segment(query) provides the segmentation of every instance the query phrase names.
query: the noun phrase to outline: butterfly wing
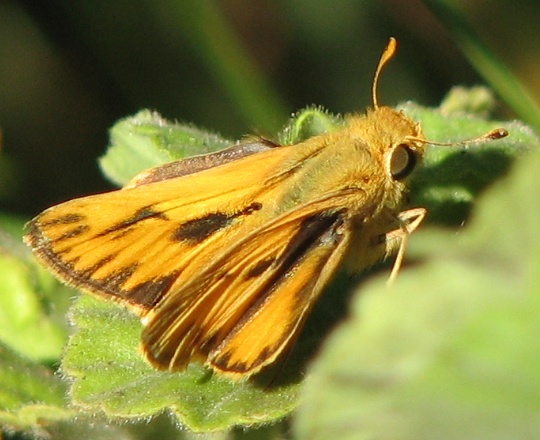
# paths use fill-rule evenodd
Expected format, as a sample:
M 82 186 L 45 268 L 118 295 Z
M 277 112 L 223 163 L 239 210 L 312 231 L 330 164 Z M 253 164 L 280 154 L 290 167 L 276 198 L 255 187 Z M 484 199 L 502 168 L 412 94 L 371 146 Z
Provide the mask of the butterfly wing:
M 46 210 L 28 224 L 29 232 L 24 238 L 40 260 L 55 271 L 59 278 L 74 286 L 128 305 L 143 317 L 170 289 L 177 290 L 206 267 L 235 242 L 268 220 L 272 215 L 272 202 L 276 197 L 273 192 L 278 192 L 280 179 L 286 179 L 295 172 L 287 169 L 276 175 L 276 170 L 284 170 L 281 165 L 290 154 L 289 147 L 279 147 L 246 156 L 235 162 L 209 168 L 192 174 L 136 185 L 112 192 L 72 200 Z
M 312 203 L 287 214 L 256 231 L 233 247 L 198 277 L 184 286 L 181 292 L 166 297 L 147 317 L 143 338 L 143 347 L 150 361 L 158 367 L 173 370 L 182 369 L 194 358 L 206 359 L 211 367 L 232 376 L 251 375 L 272 362 L 296 336 L 308 312 L 344 256 L 350 239 L 349 217 L 346 209 L 334 211 L 324 207 L 327 203 Z

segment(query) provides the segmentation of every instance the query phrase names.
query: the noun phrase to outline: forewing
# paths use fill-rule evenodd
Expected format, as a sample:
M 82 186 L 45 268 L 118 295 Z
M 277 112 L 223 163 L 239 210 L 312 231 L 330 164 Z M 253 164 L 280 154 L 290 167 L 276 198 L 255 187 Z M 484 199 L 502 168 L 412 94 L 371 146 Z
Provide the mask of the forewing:
M 215 369 L 233 376 L 250 375 L 272 362 L 295 336 L 307 313 L 343 257 L 350 236 L 346 209 L 335 210 L 323 207 L 329 201 L 304 206 L 283 216 L 252 234 L 233 247 L 198 277 L 188 284 L 177 294 L 167 296 L 149 315 L 143 335 L 143 347 L 150 361 L 158 367 L 173 370 L 183 369 L 193 358 L 205 359 Z
M 295 172 L 286 170 L 281 173 L 281 165 L 289 153 L 286 146 L 247 156 L 239 160 L 192 174 L 134 186 L 111 192 L 73 200 L 48 209 L 29 223 L 29 231 L 25 239 L 39 259 L 55 271 L 58 276 L 69 284 L 128 305 L 141 315 L 145 315 L 169 290 L 180 291 L 182 285 L 209 265 L 234 243 L 268 220 L 275 197 L 274 192 L 278 191 L 280 179 L 286 179 Z

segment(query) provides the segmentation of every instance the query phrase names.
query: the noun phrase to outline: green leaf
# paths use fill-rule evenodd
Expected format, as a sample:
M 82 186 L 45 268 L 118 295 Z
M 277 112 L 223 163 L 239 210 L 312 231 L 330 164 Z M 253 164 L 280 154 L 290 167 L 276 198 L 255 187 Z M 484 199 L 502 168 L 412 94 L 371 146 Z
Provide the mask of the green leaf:
M 23 244 L 19 236 L 23 224 L 16 219 L 4 216 L 1 220 L 3 227 L 8 225 L 15 235 L 8 234 L 5 229 L 0 232 L 0 425 L 10 430 L 31 432 L 36 435 L 46 435 L 46 426 L 53 421 L 70 419 L 74 413 L 67 409 L 65 400 L 66 386 L 60 377 L 54 375 L 53 371 L 49 366 L 59 361 L 67 336 L 65 317 L 72 291 L 61 285 L 48 273 L 29 258 L 29 251 Z
M 309 107 L 294 114 L 287 124 L 278 136 L 280 144 L 284 145 L 288 145 L 300 142 L 316 135 L 333 131 L 343 126 L 344 122 L 343 118 L 337 115 L 333 115 L 322 107 Z
M 86 416 L 79 414 L 76 419 L 72 420 L 64 421 L 48 426 L 46 431 L 47 435 L 42 437 L 49 439 L 60 440 L 89 439 L 94 440 L 149 440 L 153 439 L 166 440 L 227 440 L 231 437 L 219 436 L 208 436 L 202 437 L 185 430 L 178 429 L 178 425 L 166 414 L 152 418 L 152 420 L 144 419 L 136 423 L 125 423 L 123 420 L 116 423 L 94 414 Z
M 67 338 L 67 332 L 64 316 L 69 304 L 69 296 L 73 292 L 62 286 L 48 273 L 29 258 L 29 252 L 20 240 L 6 234 L 0 236 L 0 341 L 9 346 L 19 353 L 38 362 L 51 362 L 58 361 L 63 347 Z
M 540 341 L 540 227 L 540 199 L 530 190 L 539 187 L 540 154 L 537 150 L 520 160 L 510 176 L 488 191 L 478 205 L 470 225 L 458 234 L 430 229 L 412 236 L 410 256 L 417 264 L 403 271 L 392 289 L 386 288 L 380 277 L 357 291 L 350 318 L 332 334 L 310 374 L 295 428 L 299 438 L 320 439 L 390 438 L 395 439 L 528 439 L 540 437 Z
M 28 431 L 37 434 L 45 434 L 44 428 L 47 424 L 54 421 L 70 419 L 74 415 L 73 411 L 67 409 L 65 400 L 66 386 L 60 378 L 54 375 L 50 369 L 24 358 L 5 345 L 0 343 L 0 425 L 11 430 Z
M 201 366 L 192 363 L 184 373 L 172 373 L 156 370 L 147 363 L 138 349 L 140 341 L 141 325 L 138 318 L 121 308 L 88 296 L 81 296 L 72 309 L 72 319 L 76 329 L 68 345 L 62 366 L 64 372 L 72 377 L 73 382 L 71 392 L 73 403 L 89 411 L 95 412 L 101 410 L 109 417 L 121 417 L 138 418 L 157 414 L 167 408 L 178 418 L 179 422 L 195 431 L 212 431 L 225 429 L 235 425 L 249 425 L 282 418 L 296 406 L 298 386 L 293 384 L 288 386 L 271 386 L 272 376 L 260 382 L 253 381 L 235 382 L 212 375 Z

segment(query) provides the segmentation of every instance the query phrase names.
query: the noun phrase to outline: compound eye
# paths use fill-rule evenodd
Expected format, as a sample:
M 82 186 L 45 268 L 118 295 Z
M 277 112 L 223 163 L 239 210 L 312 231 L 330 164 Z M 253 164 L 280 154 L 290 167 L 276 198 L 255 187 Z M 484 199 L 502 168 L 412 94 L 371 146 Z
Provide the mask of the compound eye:
M 400 144 L 396 146 L 391 154 L 389 167 L 392 177 L 396 180 L 400 180 L 406 178 L 414 169 L 417 163 L 417 159 L 415 154 L 407 144 Z

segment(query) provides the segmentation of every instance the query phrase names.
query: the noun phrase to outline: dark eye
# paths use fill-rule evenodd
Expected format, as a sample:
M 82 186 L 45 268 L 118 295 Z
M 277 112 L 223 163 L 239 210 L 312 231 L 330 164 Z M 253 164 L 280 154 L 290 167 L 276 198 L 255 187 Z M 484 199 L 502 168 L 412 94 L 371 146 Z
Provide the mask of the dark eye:
M 417 160 L 416 156 L 409 146 L 405 144 L 399 144 L 393 151 L 390 160 L 390 173 L 394 179 L 399 180 L 406 178 L 414 169 L 416 165 Z

